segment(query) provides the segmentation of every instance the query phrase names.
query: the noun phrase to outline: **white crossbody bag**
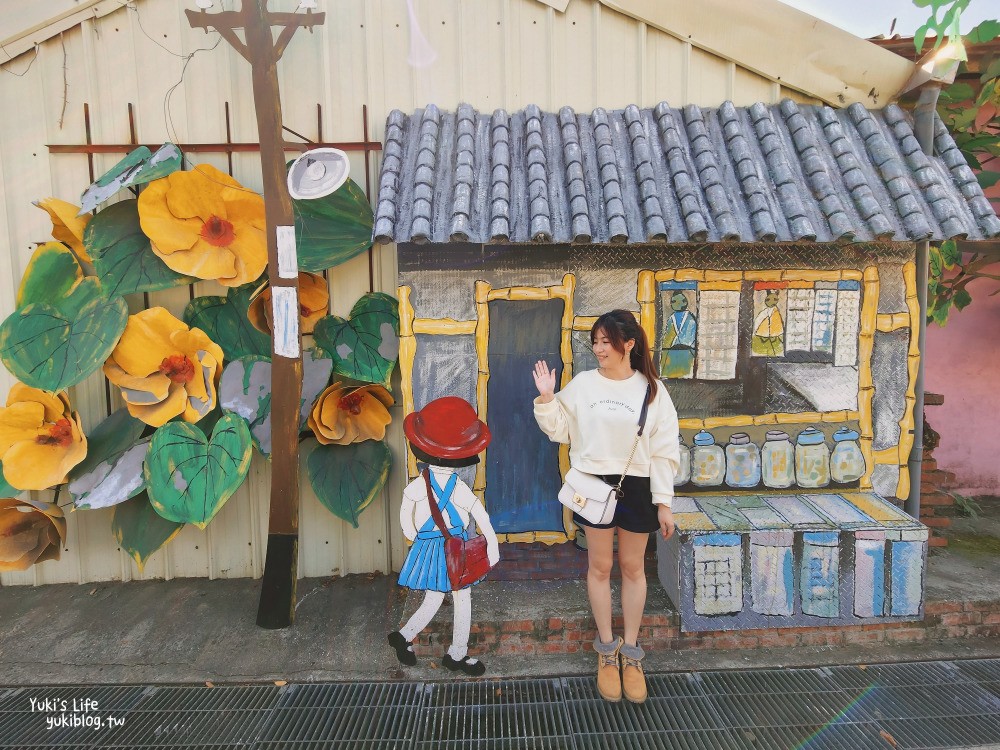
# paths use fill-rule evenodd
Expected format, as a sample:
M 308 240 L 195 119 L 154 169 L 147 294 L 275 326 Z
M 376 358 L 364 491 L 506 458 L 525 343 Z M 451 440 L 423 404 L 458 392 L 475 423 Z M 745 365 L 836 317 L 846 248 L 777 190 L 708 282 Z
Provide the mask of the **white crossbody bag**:
M 558 494 L 559 501 L 590 523 L 603 525 L 610 524 L 613 520 L 618 501 L 622 496 L 622 485 L 633 458 L 644 429 L 647 415 L 650 386 L 647 386 L 640 414 L 637 434 L 624 470 L 617 485 L 612 486 L 597 476 L 571 468 L 567 471 L 563 485 Z

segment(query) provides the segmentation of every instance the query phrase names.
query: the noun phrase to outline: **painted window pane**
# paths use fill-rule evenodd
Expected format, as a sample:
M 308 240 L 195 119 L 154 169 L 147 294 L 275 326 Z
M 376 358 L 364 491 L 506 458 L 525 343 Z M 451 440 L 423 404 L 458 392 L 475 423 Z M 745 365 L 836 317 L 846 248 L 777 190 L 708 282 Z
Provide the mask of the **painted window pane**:
M 787 329 L 786 350 L 810 351 L 812 343 L 815 300 L 815 291 L 810 288 L 794 288 L 788 290 L 786 299 L 787 313 Z
M 732 380 L 736 375 L 738 331 L 739 291 L 702 291 L 699 295 L 699 308 L 700 318 L 697 336 L 697 353 L 696 378 L 703 380 Z
M 698 327 L 698 295 L 696 282 L 660 282 L 659 289 L 662 314 L 662 330 L 659 340 L 659 368 L 661 377 L 667 379 L 692 378 L 694 374 L 695 357 Z
M 785 354 L 787 307 L 786 282 L 756 282 L 754 286 L 753 302 L 754 318 L 752 326 L 751 350 L 752 356 L 773 357 L 781 357 Z
M 811 349 L 820 352 L 833 353 L 834 330 L 837 294 L 835 288 L 824 287 L 823 282 L 818 282 L 816 286 L 814 306 Z
M 838 292 L 836 307 L 836 332 L 834 348 L 834 366 L 852 366 L 857 364 L 860 303 L 860 291 L 842 290 Z

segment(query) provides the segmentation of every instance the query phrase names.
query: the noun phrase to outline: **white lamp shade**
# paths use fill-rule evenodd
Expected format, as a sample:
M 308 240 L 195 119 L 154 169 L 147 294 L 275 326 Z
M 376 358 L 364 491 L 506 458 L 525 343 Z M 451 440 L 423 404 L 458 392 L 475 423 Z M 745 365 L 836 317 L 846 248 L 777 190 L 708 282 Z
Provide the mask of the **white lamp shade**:
M 350 167 L 347 155 L 344 151 L 332 148 L 318 148 L 309 150 L 298 157 L 289 168 L 287 181 L 289 192 L 292 198 L 299 200 L 316 199 L 333 193 L 345 183 L 349 176 Z

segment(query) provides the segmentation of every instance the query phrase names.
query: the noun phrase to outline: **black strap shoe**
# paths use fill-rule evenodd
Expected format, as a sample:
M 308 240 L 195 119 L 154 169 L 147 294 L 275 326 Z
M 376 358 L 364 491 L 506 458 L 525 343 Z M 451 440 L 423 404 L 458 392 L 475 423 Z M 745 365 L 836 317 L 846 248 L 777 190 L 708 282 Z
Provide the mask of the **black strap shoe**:
M 470 676 L 480 676 L 484 674 L 486 670 L 485 664 L 478 660 L 465 656 L 460 660 L 456 660 L 446 653 L 442 660 L 443 666 L 452 671 L 460 671 Z
M 395 650 L 398 661 L 405 666 L 413 666 L 417 664 L 417 659 L 412 647 L 412 643 L 406 640 L 404 636 L 398 631 L 390 633 L 387 637 L 387 642 Z

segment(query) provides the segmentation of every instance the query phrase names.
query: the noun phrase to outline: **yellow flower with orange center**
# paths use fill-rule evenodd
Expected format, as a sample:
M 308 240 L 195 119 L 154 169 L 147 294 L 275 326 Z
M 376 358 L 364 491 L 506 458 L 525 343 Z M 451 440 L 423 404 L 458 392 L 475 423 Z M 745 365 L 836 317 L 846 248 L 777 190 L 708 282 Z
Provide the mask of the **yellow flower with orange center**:
M 199 328 L 190 328 L 161 307 L 154 307 L 130 316 L 120 340 L 103 367 L 104 373 L 112 383 L 120 388 L 130 414 L 151 426 L 158 427 L 177 416 L 188 422 L 197 422 L 215 407 L 223 362 L 223 350 Z
M 222 285 L 235 287 L 257 279 L 265 269 L 267 261 L 264 200 L 259 194 L 245 188 L 233 178 L 208 164 L 200 164 L 190 171 L 179 171 L 150 183 L 139 196 L 138 207 L 141 228 L 150 240 L 153 251 L 169 267 L 176 272 L 202 279 L 216 280 Z
M 88 262 L 93 262 L 85 248 L 83 241 L 83 237 L 86 226 L 92 217 L 91 212 L 79 216 L 80 207 L 56 198 L 51 197 L 44 200 L 37 201 L 33 204 L 46 211 L 49 215 L 53 225 L 51 233 L 55 239 L 68 245 L 79 258 Z
M 303 334 L 312 333 L 317 322 L 327 314 L 329 306 L 329 291 L 326 279 L 322 275 L 300 271 L 298 280 L 300 311 L 300 329 Z M 273 325 L 271 303 L 271 288 L 266 286 L 252 301 L 247 312 L 248 319 L 255 328 L 265 334 L 271 335 Z
M 43 490 L 65 482 L 68 472 L 86 457 L 87 443 L 78 414 L 71 411 L 68 398 L 63 391 L 56 395 L 16 382 L 9 392 L 5 408 L 0 409 L 0 459 L 5 480 L 15 488 L 25 490 Z
M 67 525 L 63 512 L 56 504 L 43 502 L 30 499 L 0 498 L 0 572 L 24 571 L 36 563 L 51 559 L 59 559 L 63 543 L 66 537 Z
M 385 437 L 386 427 L 392 421 L 388 408 L 395 400 L 385 388 L 379 385 L 368 385 L 357 387 L 346 387 L 341 383 L 335 383 L 324 390 L 317 400 L 308 418 L 308 424 L 320 443 L 343 445 L 373 439 L 380 440 Z

